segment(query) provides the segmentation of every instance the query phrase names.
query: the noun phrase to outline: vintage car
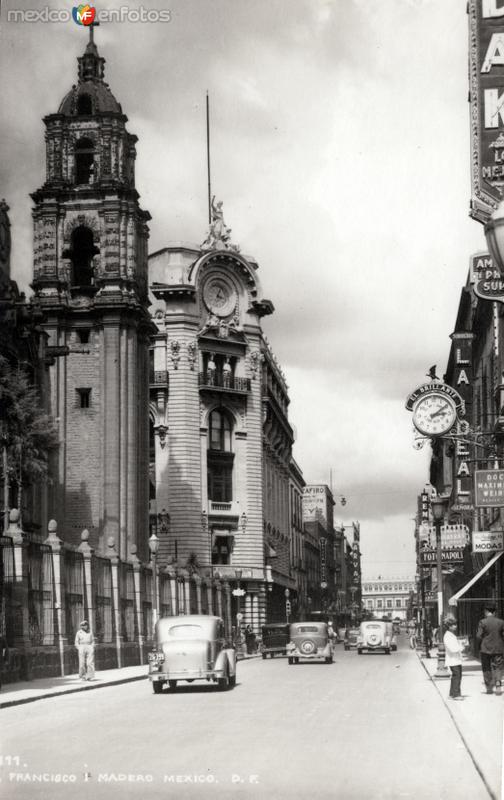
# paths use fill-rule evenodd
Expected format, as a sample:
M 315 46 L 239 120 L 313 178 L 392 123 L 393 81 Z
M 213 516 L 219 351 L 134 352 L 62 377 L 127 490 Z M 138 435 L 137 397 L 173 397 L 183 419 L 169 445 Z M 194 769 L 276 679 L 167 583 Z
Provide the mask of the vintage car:
M 330 633 L 327 623 L 323 622 L 318 622 L 303 621 L 290 624 L 290 640 L 287 647 L 288 664 L 298 664 L 300 660 L 321 660 L 327 663 L 333 663 L 333 638 Z
M 359 655 L 366 651 L 382 651 L 386 654 L 390 654 L 391 651 L 397 649 L 397 647 L 393 633 L 391 623 L 377 620 L 372 620 L 361 623 L 357 642 L 357 651 Z
M 236 650 L 227 643 L 223 620 L 217 616 L 199 615 L 183 615 L 185 616 L 163 617 L 156 624 L 154 649 L 148 654 L 149 668 L 149 678 L 152 683 L 154 693 L 161 693 L 166 682 L 170 689 L 175 689 L 179 680 L 191 682 L 198 680 L 216 683 L 222 691 L 236 684 Z
M 273 658 L 276 654 L 285 655 L 287 651 L 287 646 L 290 639 L 289 625 L 284 623 L 273 623 L 262 626 L 262 641 L 260 649 L 263 660 L 269 655 Z
M 345 630 L 344 641 L 344 649 L 349 650 L 357 647 L 358 638 L 360 629 L 352 627 Z

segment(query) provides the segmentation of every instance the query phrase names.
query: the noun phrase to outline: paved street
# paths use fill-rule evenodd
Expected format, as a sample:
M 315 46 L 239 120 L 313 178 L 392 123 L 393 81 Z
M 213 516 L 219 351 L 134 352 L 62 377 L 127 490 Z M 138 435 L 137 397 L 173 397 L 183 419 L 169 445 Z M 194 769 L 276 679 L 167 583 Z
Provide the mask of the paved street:
M 305 664 L 289 666 L 285 659 L 241 661 L 237 688 L 225 694 L 200 684 L 187 685 L 155 697 L 148 682 L 140 681 L 93 692 L 84 692 L 2 710 L 3 796 L 16 799 L 150 797 L 337 798 L 341 800 L 391 798 L 469 798 L 483 800 L 490 797 L 464 746 L 448 712 L 415 654 L 400 643 L 399 651 L 391 655 L 357 655 L 338 646 L 334 665 Z M 26 776 L 36 777 L 41 772 L 49 782 L 26 782 Z

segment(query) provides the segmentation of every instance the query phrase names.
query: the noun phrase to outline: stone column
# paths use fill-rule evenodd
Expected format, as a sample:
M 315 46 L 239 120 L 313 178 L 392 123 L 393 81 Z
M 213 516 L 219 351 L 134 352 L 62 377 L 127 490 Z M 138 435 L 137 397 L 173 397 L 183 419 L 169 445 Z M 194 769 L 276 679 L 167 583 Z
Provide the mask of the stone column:
M 207 578 L 204 582 L 204 585 L 207 593 L 207 597 L 208 615 L 214 615 L 213 602 L 213 586 L 211 578 Z
M 95 612 L 93 599 L 92 582 L 92 573 L 91 562 L 93 551 L 89 544 L 88 540 L 90 535 L 88 530 L 84 529 L 81 534 L 81 543 L 77 549 L 83 555 L 84 577 L 84 586 L 87 611 L 87 616 L 90 626 L 90 630 L 94 635 L 95 625 Z
M 172 616 L 179 614 L 178 607 L 178 596 L 177 577 L 176 570 L 173 566 L 169 565 L 165 568 L 165 572 L 169 575 L 169 580 L 171 603 L 171 608 Z
M 219 580 L 215 580 L 214 584 L 216 591 L 217 599 L 217 616 L 223 619 L 223 614 L 222 591 L 222 585 Z
M 145 638 L 143 632 L 143 624 L 142 605 L 140 580 L 141 564 L 140 560 L 137 555 L 137 545 L 130 545 L 130 562 L 133 566 L 134 590 L 135 613 L 137 625 L 137 633 L 140 658 L 140 664 L 144 664 L 144 646 Z
M 63 543 L 57 534 L 57 522 L 54 520 L 50 520 L 48 526 L 48 537 L 43 544 L 51 546 L 53 567 L 54 585 L 54 607 L 56 611 L 56 621 L 57 629 L 56 634 L 58 641 L 60 660 L 60 667 L 61 675 L 65 676 L 65 670 L 64 657 L 65 647 L 68 643 L 66 636 L 65 593 L 64 581 L 62 565 L 63 555 Z
M 122 668 L 122 644 L 123 638 L 121 632 L 120 603 L 119 580 L 118 570 L 119 560 L 116 549 L 116 542 L 113 537 L 109 537 L 107 541 L 108 551 L 107 555 L 111 563 L 113 606 L 117 663 L 118 668 Z
M 20 652 L 21 669 L 20 676 L 26 679 L 30 679 L 30 658 L 29 654 L 31 643 L 29 635 L 28 588 L 28 564 L 27 543 L 24 539 L 19 510 L 11 509 L 9 516 L 9 524 L 4 535 L 12 540 L 13 552 L 13 562 L 12 607 L 14 618 L 13 645 Z
M 194 580 L 196 587 L 197 609 L 197 614 L 202 614 L 202 601 L 201 597 L 202 587 L 202 578 L 197 574 L 193 574 L 192 579 Z
M 232 622 L 231 599 L 231 587 L 228 580 L 224 579 L 225 605 L 226 610 L 225 615 L 225 622 L 227 634 L 230 639 L 232 635 Z

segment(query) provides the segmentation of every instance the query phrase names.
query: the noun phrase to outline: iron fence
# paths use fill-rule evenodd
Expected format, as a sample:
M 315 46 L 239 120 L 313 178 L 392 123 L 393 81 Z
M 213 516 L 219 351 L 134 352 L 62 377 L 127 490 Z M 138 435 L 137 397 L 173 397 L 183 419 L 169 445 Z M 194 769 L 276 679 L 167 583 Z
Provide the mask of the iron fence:
M 29 638 L 32 645 L 51 645 L 55 643 L 54 596 L 53 565 L 51 548 L 43 544 L 30 542 L 27 549 L 28 583 L 28 596 Z
M 5 637 L 9 646 L 13 646 L 15 633 L 15 615 L 13 603 L 13 594 L 12 590 L 15 577 L 14 552 L 12 540 L 8 537 L 1 536 L 0 541 L 1 558 L 0 564 L 1 598 L 0 621 L 1 632 Z
M 133 566 L 124 562 L 121 566 L 121 621 L 122 635 L 125 641 L 135 641 L 137 637 L 137 631 L 135 609 L 135 597 L 134 574 Z
M 92 556 L 92 571 L 93 593 L 95 604 L 95 625 L 94 634 L 97 642 L 106 643 L 112 642 L 114 633 L 113 617 L 112 574 L 111 562 L 106 558 L 98 556 Z
M 63 561 L 63 582 L 65 593 L 66 636 L 71 643 L 74 639 L 80 624 L 85 615 L 84 582 L 84 570 L 82 554 L 73 550 L 65 549 Z

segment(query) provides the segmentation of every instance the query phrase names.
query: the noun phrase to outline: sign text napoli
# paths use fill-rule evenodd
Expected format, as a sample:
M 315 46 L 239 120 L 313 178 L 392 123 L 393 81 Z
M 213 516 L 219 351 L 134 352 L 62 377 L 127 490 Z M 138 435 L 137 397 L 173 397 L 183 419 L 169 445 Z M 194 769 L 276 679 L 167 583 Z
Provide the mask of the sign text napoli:
M 464 552 L 462 548 L 456 548 L 454 549 L 443 549 L 441 552 L 441 560 L 442 564 L 464 563 Z M 437 562 L 437 551 L 434 549 L 425 549 L 420 551 L 420 561 L 421 565 L 435 565 Z

